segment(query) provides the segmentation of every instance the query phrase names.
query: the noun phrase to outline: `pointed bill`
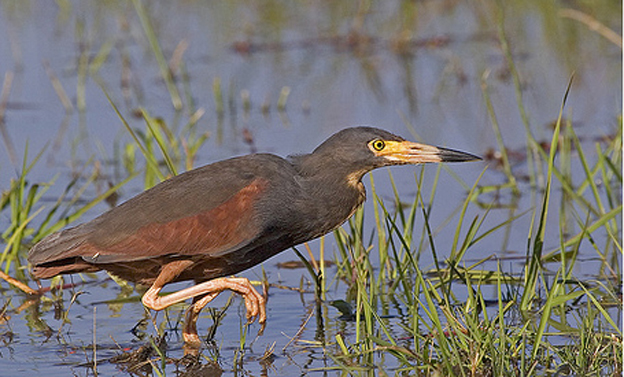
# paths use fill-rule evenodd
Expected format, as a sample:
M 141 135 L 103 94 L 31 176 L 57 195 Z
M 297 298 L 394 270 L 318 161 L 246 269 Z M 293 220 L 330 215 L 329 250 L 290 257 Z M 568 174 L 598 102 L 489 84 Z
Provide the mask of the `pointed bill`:
M 447 162 L 461 162 L 477 160 L 483 159 L 472 154 L 451 149 L 407 141 L 393 142 L 387 140 L 385 149 L 379 152 L 378 155 L 382 156 L 396 163 L 413 164 Z

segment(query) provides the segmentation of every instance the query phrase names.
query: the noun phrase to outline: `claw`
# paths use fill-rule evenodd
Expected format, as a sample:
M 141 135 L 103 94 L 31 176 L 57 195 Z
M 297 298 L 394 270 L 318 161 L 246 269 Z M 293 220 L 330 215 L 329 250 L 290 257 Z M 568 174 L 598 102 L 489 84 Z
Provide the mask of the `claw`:
M 248 287 L 249 290 L 242 296 L 244 297 L 247 311 L 247 317 L 248 323 L 252 323 L 257 318 L 259 323 L 264 326 L 266 322 L 266 299 L 261 294 L 260 295 L 250 283 Z

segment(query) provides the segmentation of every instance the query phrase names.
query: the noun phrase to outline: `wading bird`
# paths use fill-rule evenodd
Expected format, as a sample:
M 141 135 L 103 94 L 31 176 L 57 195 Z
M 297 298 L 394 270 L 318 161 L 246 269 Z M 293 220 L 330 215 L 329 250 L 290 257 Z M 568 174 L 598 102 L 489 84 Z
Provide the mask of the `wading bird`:
M 200 311 L 223 290 L 230 290 L 244 297 L 249 322 L 257 318 L 263 326 L 266 320 L 266 302 L 246 278 L 229 277 L 256 265 L 284 250 L 326 234 L 343 224 L 365 200 L 365 188 L 361 181 L 363 175 L 374 169 L 386 166 L 435 162 L 461 162 L 481 159 L 474 155 L 449 149 L 411 142 L 383 130 L 367 127 L 354 127 L 337 132 L 309 154 L 294 156 L 285 159 L 271 154 L 253 154 L 224 160 L 174 176 L 86 223 L 48 236 L 31 249 L 28 256 L 35 278 L 50 278 L 56 275 L 103 270 L 129 281 L 150 286 L 142 298 L 143 305 L 157 311 L 191 298 L 193 302 L 187 312 L 183 329 L 184 340 L 189 344 L 201 344 L 196 329 L 196 321 Z M 195 285 L 164 296 L 158 294 L 167 283 L 193 280 Z

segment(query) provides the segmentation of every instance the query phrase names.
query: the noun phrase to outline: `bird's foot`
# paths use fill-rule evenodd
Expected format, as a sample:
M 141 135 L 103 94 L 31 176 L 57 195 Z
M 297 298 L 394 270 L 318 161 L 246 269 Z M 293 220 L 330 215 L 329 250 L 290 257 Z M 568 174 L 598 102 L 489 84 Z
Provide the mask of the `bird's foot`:
M 211 292 L 196 300 L 189 308 L 187 312 L 183 329 L 183 338 L 186 346 L 197 348 L 201 347 L 202 342 L 197 333 L 196 324 L 200 311 L 222 291 L 227 289 L 240 294 L 244 299 L 247 312 L 246 315 L 248 323 L 252 323 L 257 318 L 261 327 L 257 335 L 262 335 L 265 327 L 266 319 L 266 298 L 258 292 L 247 278 L 219 278 L 203 284 L 210 284 L 210 288 Z
M 266 321 L 266 300 L 264 296 L 259 293 L 247 279 L 240 279 L 240 284 L 246 288 L 238 291 L 244 298 L 247 311 L 247 317 L 248 323 L 252 323 L 257 318 L 261 328 L 258 335 L 261 335 L 265 327 Z

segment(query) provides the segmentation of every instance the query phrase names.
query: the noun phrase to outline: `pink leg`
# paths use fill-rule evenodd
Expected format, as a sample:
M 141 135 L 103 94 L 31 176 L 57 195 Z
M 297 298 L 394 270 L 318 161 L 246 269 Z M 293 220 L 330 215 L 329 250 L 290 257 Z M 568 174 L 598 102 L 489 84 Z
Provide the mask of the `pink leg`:
M 186 318 L 187 320 L 183 330 L 183 334 L 185 341 L 199 341 L 196 330 L 195 324 L 199 312 L 213 299 L 224 290 L 230 290 L 243 296 L 246 305 L 248 322 L 252 322 L 255 317 L 258 317 L 258 322 L 263 325 L 266 321 L 266 301 L 262 295 L 260 295 L 246 278 L 218 278 L 189 287 L 165 296 L 157 296 L 164 284 L 159 284 L 158 280 L 153 284 L 143 296 L 142 301 L 145 306 L 154 310 L 161 310 L 172 305 L 197 296 L 204 296 L 190 307 Z
M 188 309 L 186 313 L 184 326 L 183 329 L 183 336 L 185 343 L 193 347 L 197 348 L 202 344 L 198 335 L 197 336 L 196 322 L 200 313 L 202 309 L 218 295 L 218 293 L 212 293 L 214 294 L 209 294 L 199 299 L 198 300 L 196 296 L 192 305 Z

